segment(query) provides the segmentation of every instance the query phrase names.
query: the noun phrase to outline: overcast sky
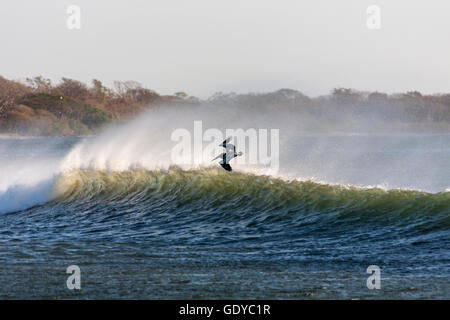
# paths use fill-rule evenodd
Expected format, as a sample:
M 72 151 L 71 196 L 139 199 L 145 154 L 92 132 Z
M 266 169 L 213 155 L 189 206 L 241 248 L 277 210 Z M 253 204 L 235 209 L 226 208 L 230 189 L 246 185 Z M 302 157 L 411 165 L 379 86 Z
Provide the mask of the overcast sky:
M 160 93 L 170 94 L 180 90 L 206 99 L 216 91 L 255 92 L 271 91 L 281 88 L 292 88 L 313 96 L 325 94 L 335 87 L 350 87 L 355 89 L 394 92 L 417 90 L 427 93 L 450 92 L 450 1 L 446 0 L 342 0 L 292 0 L 146 0 L 52 0 L 2 0 L 0 16 L 0 75 L 10 79 L 41 75 L 56 81 L 64 76 L 88 82 L 95 77 L 110 85 L 116 80 L 135 80 Z M 65 26 L 68 15 L 65 11 L 69 5 L 78 5 L 81 10 L 81 30 L 70 30 Z M 365 12 L 369 5 L 378 5 L 381 10 L 381 30 L 369 30 L 365 24 L 369 15 Z

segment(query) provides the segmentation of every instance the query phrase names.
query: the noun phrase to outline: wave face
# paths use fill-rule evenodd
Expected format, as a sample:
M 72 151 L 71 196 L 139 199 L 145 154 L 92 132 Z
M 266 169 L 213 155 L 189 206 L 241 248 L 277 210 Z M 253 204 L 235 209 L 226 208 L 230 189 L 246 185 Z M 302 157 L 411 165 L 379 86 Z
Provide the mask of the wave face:
M 216 221 L 235 219 L 241 220 L 249 218 L 254 221 L 255 227 L 259 224 L 264 225 L 268 222 L 283 221 L 296 222 L 291 226 L 300 227 L 304 221 L 312 218 L 316 219 L 333 220 L 333 224 L 344 224 L 349 221 L 347 227 L 353 228 L 355 223 L 376 223 L 384 225 L 407 224 L 413 220 L 424 228 L 440 229 L 445 230 L 450 228 L 450 192 L 443 192 L 435 194 L 409 190 L 385 190 L 377 188 L 360 188 L 347 186 L 318 184 L 313 182 L 287 181 L 267 176 L 239 173 L 229 173 L 217 168 L 186 171 L 176 167 L 163 171 L 136 170 L 121 172 L 109 172 L 90 170 L 77 170 L 61 176 L 57 179 L 55 187 L 58 196 L 54 201 L 67 204 L 91 202 L 116 203 L 131 202 L 136 210 L 150 209 L 163 203 L 179 206 L 192 211 L 204 211 L 204 219 L 212 218 Z M 236 207 L 241 214 L 234 214 Z

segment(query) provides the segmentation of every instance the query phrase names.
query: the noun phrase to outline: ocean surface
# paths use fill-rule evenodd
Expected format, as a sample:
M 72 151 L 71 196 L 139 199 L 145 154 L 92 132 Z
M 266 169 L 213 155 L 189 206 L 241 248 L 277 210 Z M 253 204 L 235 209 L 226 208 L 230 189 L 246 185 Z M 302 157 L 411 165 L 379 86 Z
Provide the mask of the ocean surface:
M 351 135 L 339 134 L 298 136 L 280 151 L 280 166 L 276 174 L 238 164 L 231 173 L 223 170 L 215 162 L 186 169 L 160 162 L 169 152 L 134 134 L 107 133 L 99 137 L 78 138 L 0 139 L 0 299 L 272 299 L 450 299 L 450 135 Z M 81 269 L 81 290 L 68 290 L 66 268 L 75 264 Z M 367 283 L 369 265 L 380 266 L 381 289 L 368 290 Z

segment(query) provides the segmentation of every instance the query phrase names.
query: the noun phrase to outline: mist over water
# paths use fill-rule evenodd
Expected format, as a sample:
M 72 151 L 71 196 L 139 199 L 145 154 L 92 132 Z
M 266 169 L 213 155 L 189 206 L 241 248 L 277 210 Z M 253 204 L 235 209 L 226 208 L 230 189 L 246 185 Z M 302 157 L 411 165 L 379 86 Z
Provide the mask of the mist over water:
M 237 149 L 244 151 L 244 164 L 239 164 L 238 159 L 234 160 L 236 171 L 272 175 L 288 180 L 293 179 L 319 181 L 323 183 L 346 184 L 357 186 L 377 186 L 387 188 L 403 188 L 433 192 L 440 192 L 449 187 L 448 173 L 450 168 L 447 160 L 450 150 L 448 135 L 444 134 L 368 134 L 355 131 L 335 133 L 316 131 L 309 133 L 310 123 L 287 112 L 274 110 L 258 114 L 237 108 L 212 108 L 208 105 L 194 108 L 179 107 L 172 110 L 156 109 L 119 128 L 112 128 L 96 138 L 84 140 L 71 150 L 60 166 L 63 170 L 90 169 L 118 171 L 139 168 L 150 170 L 167 169 L 174 164 L 171 158 L 172 149 L 178 142 L 170 140 L 173 130 L 184 128 L 191 132 L 192 146 L 194 138 L 194 121 L 202 120 L 202 135 L 207 129 L 218 128 L 225 135 L 226 129 L 268 129 L 279 129 L 280 134 L 279 147 L 280 167 L 275 170 L 268 165 L 250 165 L 248 159 L 248 138 L 245 146 L 237 145 Z M 216 165 L 209 160 L 222 151 L 218 146 L 211 154 L 211 158 L 205 157 L 200 164 L 201 167 Z M 184 166 L 187 170 L 199 167 L 197 163 Z M 211 141 L 203 141 L 204 150 Z
M 59 167 L 65 152 L 67 152 L 67 147 L 73 139 L 69 138 L 64 139 L 58 138 L 59 139 L 4 140 L 0 140 L 0 213 L 8 212 L 25 209 L 38 204 L 42 204 L 52 199 L 54 195 L 54 184 L 56 177 L 59 173 Z

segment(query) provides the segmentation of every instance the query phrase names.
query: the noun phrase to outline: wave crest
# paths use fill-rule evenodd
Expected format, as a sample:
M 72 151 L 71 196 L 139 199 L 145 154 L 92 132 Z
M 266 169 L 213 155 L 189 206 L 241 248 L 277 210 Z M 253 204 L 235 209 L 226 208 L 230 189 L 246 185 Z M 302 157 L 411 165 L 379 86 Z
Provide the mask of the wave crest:
M 435 194 L 410 190 L 385 190 L 378 188 L 361 188 L 349 186 L 321 184 L 309 181 L 287 181 L 267 176 L 262 176 L 234 172 L 230 174 L 220 169 L 212 168 L 185 171 L 173 166 L 170 170 L 158 171 L 135 170 L 120 172 L 110 172 L 91 170 L 77 170 L 60 176 L 55 186 L 57 197 L 56 201 L 96 200 L 127 202 L 138 205 L 163 199 L 167 203 L 198 208 L 209 206 L 216 211 L 232 209 L 249 212 L 260 212 L 307 213 L 336 214 L 341 217 L 384 216 L 394 216 L 401 217 L 414 215 L 425 216 L 444 214 L 447 218 L 450 205 L 450 192 L 443 192 Z

